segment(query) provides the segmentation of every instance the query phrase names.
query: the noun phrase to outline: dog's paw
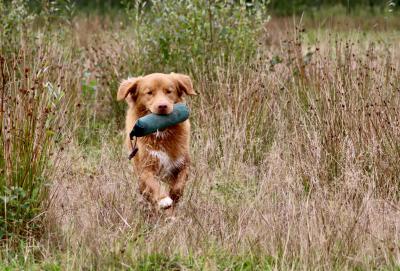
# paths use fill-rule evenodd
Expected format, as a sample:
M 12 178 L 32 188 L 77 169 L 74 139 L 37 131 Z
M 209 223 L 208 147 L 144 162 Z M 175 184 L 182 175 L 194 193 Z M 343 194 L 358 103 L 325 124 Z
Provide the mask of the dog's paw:
M 162 209 L 166 209 L 171 207 L 173 203 L 173 201 L 170 197 L 166 197 L 162 199 L 158 202 L 158 206 Z

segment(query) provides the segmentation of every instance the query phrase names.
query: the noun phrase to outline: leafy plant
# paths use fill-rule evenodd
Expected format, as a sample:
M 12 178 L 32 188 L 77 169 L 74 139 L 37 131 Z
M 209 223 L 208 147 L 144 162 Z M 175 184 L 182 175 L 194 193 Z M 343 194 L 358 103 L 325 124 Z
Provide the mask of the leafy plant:
M 197 0 L 191 1 L 169 0 L 167 1 L 155 1 L 150 7 L 136 6 L 127 9 L 128 14 L 138 14 L 134 17 L 130 16 L 131 20 L 135 27 L 136 39 L 144 67 L 144 72 L 157 71 L 185 71 L 193 69 L 194 65 L 204 66 L 206 70 L 215 70 L 213 66 L 226 62 L 231 58 L 246 59 L 255 53 L 257 46 L 256 36 L 267 19 L 266 10 L 266 3 L 262 1 L 207 1 Z

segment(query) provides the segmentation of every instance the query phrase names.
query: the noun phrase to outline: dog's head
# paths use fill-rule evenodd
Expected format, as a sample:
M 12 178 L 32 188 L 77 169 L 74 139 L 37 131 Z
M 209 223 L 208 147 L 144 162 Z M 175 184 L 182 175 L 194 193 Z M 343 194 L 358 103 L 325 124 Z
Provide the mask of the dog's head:
M 156 114 L 170 114 L 173 110 L 173 104 L 183 101 L 183 95 L 196 95 L 193 89 L 192 81 L 189 76 L 175 73 L 168 74 L 154 73 L 142 77 L 130 78 L 125 80 L 120 84 L 117 95 L 117 100 L 121 100 L 125 99 L 129 105 L 137 107 L 138 112 L 148 113 L 149 112 Z

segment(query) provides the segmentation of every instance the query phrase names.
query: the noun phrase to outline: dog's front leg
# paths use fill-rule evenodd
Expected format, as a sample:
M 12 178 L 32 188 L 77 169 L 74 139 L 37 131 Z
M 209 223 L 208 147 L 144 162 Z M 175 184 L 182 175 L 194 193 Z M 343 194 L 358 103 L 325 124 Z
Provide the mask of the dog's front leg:
M 150 170 L 146 170 L 146 169 L 140 174 L 139 179 L 139 190 L 142 195 L 153 204 L 157 204 L 160 208 L 169 208 L 172 204 L 172 199 L 161 190 L 161 188 L 160 184 L 156 179 L 153 172 Z
M 188 177 L 189 168 L 186 164 L 184 167 L 177 172 L 172 181 L 170 185 L 170 196 L 172 199 L 174 203 L 174 205 L 177 204 L 183 193 Z

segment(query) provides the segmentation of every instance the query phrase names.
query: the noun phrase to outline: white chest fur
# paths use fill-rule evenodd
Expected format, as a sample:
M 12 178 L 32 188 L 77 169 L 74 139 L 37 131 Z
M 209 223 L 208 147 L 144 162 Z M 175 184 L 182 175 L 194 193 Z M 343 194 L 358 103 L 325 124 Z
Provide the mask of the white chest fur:
M 165 152 L 163 151 L 150 150 L 149 152 L 151 156 L 152 156 L 158 159 L 161 166 L 164 171 L 165 174 L 169 174 L 173 172 L 174 170 L 179 168 L 183 166 L 184 162 L 184 157 L 180 157 L 174 160 Z

